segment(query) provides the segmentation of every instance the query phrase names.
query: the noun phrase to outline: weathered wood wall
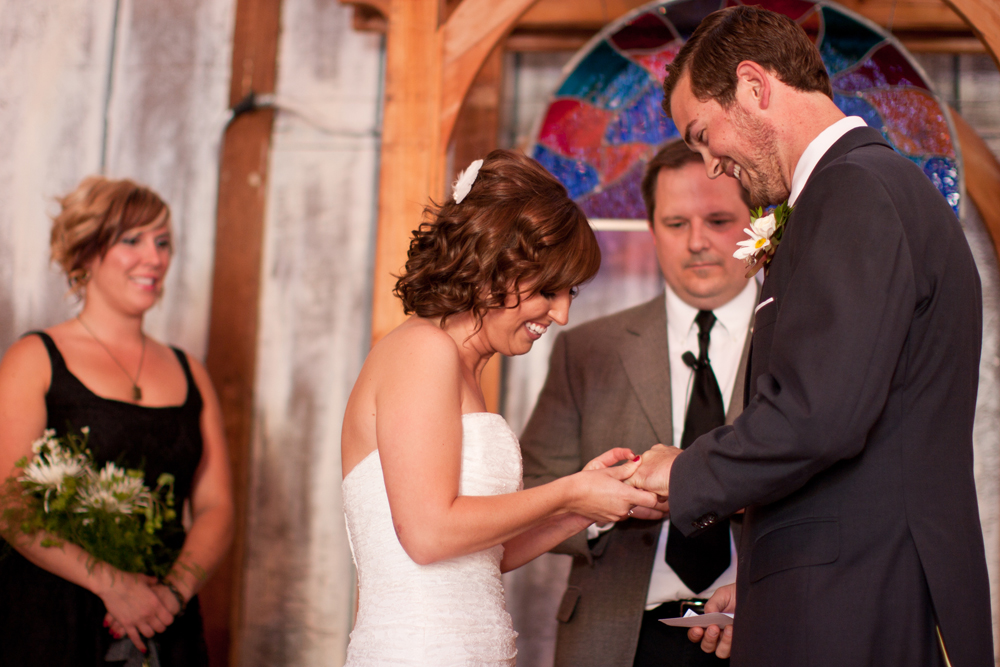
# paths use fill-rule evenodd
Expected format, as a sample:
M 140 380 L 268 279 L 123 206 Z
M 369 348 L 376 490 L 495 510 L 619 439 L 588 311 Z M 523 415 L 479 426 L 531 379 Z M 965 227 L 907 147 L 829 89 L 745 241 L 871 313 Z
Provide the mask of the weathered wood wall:
M 241 666 L 342 665 L 353 614 L 354 578 L 341 505 L 340 428 L 346 401 L 368 349 L 370 337 L 372 265 L 378 165 L 381 89 L 381 37 L 351 31 L 351 10 L 332 0 L 283 0 L 277 94 L 278 112 L 272 144 L 264 251 L 248 517 L 241 658 Z
M 71 189 L 83 176 L 103 171 L 111 177 L 130 177 L 154 187 L 172 206 L 177 249 L 162 302 L 148 315 L 148 332 L 202 357 L 205 349 L 216 199 L 217 152 L 225 116 L 234 0 L 161 0 L 153 3 L 124 0 L 67 0 L 40 2 L 0 1 L 0 134 L 5 137 L 4 159 L 0 163 L 0 337 L 1 350 L 27 329 L 49 326 L 73 314 L 74 302 L 65 298 L 66 284 L 48 261 L 49 214 L 55 209 L 52 198 Z

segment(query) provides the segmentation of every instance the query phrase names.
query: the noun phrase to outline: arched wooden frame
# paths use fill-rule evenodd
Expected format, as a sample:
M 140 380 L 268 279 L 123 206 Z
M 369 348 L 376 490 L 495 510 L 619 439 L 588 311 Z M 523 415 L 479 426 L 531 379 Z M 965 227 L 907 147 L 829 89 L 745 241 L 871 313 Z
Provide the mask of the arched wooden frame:
M 441 199 L 444 193 L 447 150 L 460 108 L 481 66 L 536 0 L 460 0 L 457 4 L 433 0 L 367 0 L 387 14 L 387 72 L 379 196 L 379 212 L 374 281 L 372 334 L 373 344 L 405 319 L 396 299 L 392 296 L 393 276 L 405 263 L 409 234 L 421 218 L 421 211 L 428 198 Z M 956 125 L 965 163 L 967 192 L 980 210 L 1000 256 L 1000 165 L 979 136 L 955 113 Z M 1000 6 L 993 0 L 943 0 L 969 24 L 1000 68 Z M 449 5 L 455 6 L 445 18 Z

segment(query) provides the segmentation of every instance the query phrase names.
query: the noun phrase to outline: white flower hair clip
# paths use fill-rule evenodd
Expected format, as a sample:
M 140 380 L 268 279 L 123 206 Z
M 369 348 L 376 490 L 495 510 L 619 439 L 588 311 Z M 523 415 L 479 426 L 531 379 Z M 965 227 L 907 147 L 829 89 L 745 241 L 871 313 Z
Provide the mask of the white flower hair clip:
M 453 187 L 453 197 L 456 204 L 461 203 L 468 194 L 478 175 L 480 169 L 483 164 L 483 159 L 477 159 L 471 163 L 467 169 L 460 173 Z

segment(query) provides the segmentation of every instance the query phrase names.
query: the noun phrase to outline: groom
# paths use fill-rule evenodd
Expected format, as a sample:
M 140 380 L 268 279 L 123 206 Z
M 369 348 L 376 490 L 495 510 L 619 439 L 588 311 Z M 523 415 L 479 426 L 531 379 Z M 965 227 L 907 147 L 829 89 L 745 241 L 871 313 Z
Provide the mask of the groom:
M 945 665 L 945 651 L 955 667 L 993 665 L 989 589 L 973 474 L 972 430 L 976 399 L 982 323 L 979 276 L 961 228 L 948 204 L 914 163 L 894 151 L 858 118 L 846 118 L 833 103 L 829 79 L 815 46 L 800 27 L 785 16 L 742 5 L 713 13 L 702 22 L 670 66 L 665 84 L 665 106 L 687 143 L 702 155 L 710 176 L 736 177 L 759 205 L 788 200 L 793 209 L 767 272 L 755 316 L 745 410 L 735 422 L 706 434 L 683 451 L 659 445 L 648 452 L 632 483 L 669 497 L 672 523 L 688 536 L 699 532 L 746 507 L 737 574 L 732 660 L 733 666 Z

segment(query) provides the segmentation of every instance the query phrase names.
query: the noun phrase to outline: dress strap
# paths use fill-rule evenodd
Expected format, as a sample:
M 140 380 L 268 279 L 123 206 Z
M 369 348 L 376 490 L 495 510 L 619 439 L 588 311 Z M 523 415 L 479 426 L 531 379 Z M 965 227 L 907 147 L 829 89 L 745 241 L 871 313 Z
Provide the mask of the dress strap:
M 50 335 L 41 330 L 34 330 L 24 334 L 22 338 L 31 335 L 37 335 L 42 341 L 46 348 L 50 358 L 50 362 L 54 378 L 57 372 L 68 372 L 64 358 Z
M 200 393 L 198 389 L 189 364 L 186 353 L 182 350 L 174 346 L 170 346 L 177 357 L 181 365 L 185 375 L 188 386 L 187 399 L 186 403 L 196 396 L 200 397 Z

